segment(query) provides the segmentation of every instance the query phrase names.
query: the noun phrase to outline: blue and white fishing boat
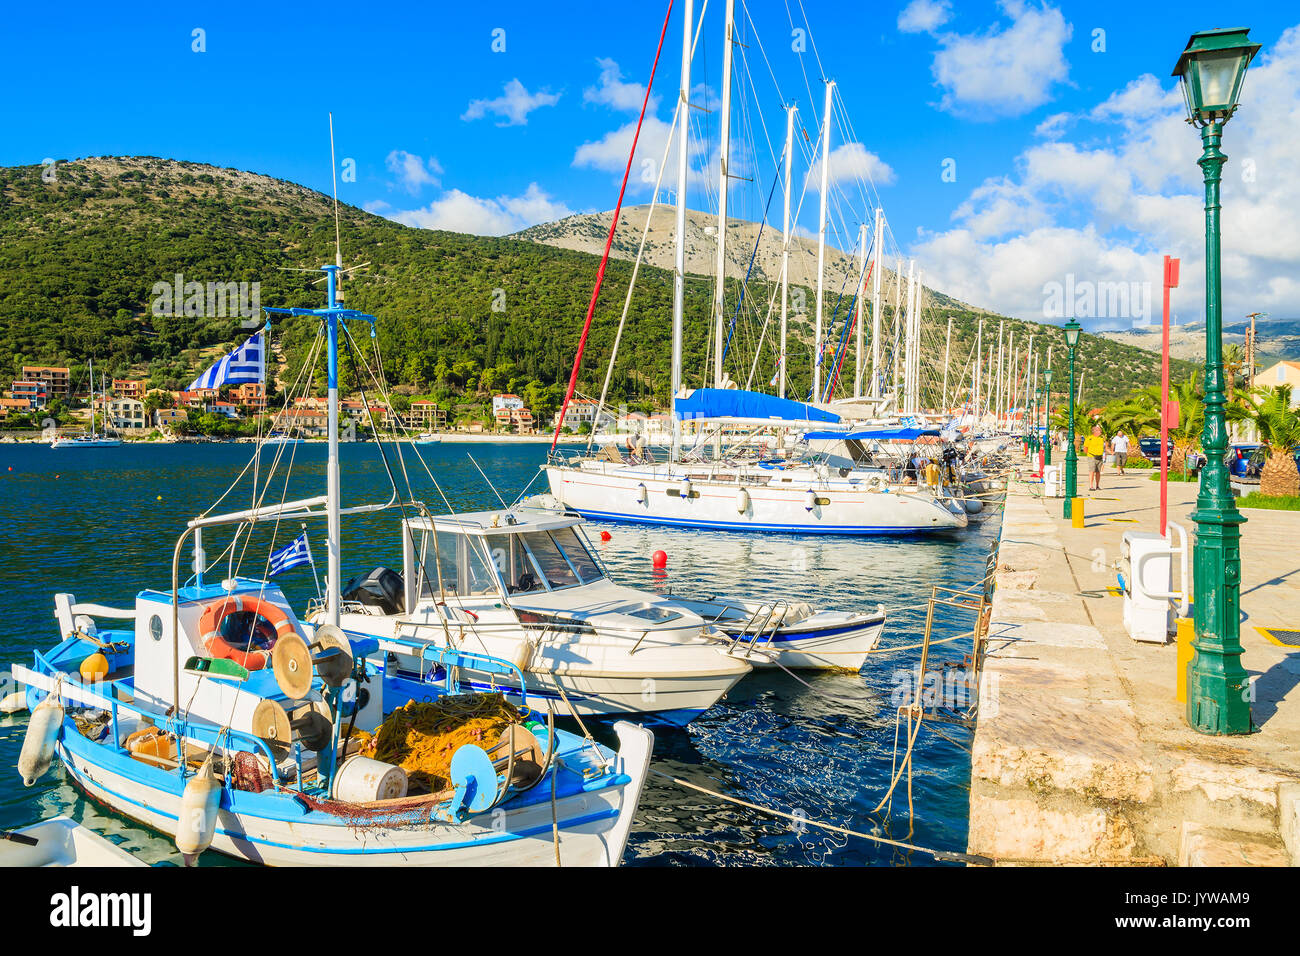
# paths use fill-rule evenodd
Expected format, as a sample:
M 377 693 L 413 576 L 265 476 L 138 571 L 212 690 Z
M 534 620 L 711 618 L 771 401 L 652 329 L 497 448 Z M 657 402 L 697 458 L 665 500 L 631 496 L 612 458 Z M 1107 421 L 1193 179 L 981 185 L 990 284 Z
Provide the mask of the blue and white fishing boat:
M 342 307 L 336 294 L 339 265 L 325 266 L 327 307 L 265 310 L 315 320 L 328 362 L 329 401 L 327 487 L 323 496 L 266 504 L 261 496 L 250 509 L 189 520 L 174 549 L 170 587 L 140 591 L 130 609 L 80 603 L 69 593 L 55 596 L 59 641 L 33 653 L 33 665 L 11 667 L 16 680 L 27 687 L 32 711 L 18 770 L 29 786 L 57 760 L 77 787 L 96 801 L 171 836 L 188 862 L 208 848 L 245 860 L 280 865 L 614 865 L 619 863 L 648 770 L 653 734 L 625 720 L 616 724 L 617 752 L 530 717 L 525 695 L 494 745 L 487 738 L 455 747 L 446 781 L 419 794 L 404 768 L 366 755 L 366 740 L 353 731 L 374 732 L 399 708 L 412 702 L 445 705 L 447 713 L 500 710 L 497 694 L 458 695 L 456 675 L 467 667 L 491 680 L 522 680 L 515 663 L 453 647 L 432 647 L 397 634 L 380 638 L 344 634 L 340 627 L 341 515 L 386 509 L 396 502 L 341 508 L 338 444 L 338 341 L 350 322 L 373 322 L 374 317 Z M 328 576 L 323 613 L 314 625 L 298 619 L 280 588 L 264 578 L 233 573 L 212 581 L 202 538 L 225 528 L 249 536 L 256 526 L 315 519 L 327 523 Z M 179 567 L 188 542 L 193 546 L 193 577 L 182 583 Z M 399 654 L 421 662 L 412 675 L 389 667 Z

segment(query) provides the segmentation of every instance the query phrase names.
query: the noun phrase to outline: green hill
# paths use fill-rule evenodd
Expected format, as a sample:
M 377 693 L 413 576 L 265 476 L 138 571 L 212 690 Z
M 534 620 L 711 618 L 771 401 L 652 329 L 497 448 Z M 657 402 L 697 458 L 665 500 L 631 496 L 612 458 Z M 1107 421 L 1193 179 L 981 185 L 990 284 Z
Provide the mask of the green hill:
M 57 164 L 55 182 L 44 181 L 40 166 L 0 168 L 0 376 L 16 377 L 23 364 L 61 364 L 80 370 L 88 356 L 109 376 L 142 376 L 158 387 L 182 388 L 217 350 L 243 337 L 239 316 L 154 315 L 155 282 L 259 283 L 261 305 L 320 306 L 323 294 L 309 271 L 335 258 L 330 198 L 299 185 L 237 170 L 148 157 L 92 158 Z M 369 262 L 362 278 L 344 283 L 347 304 L 380 316 L 379 339 L 389 379 L 408 394 L 433 394 L 450 406 L 482 402 L 494 389 L 522 393 L 545 412 L 567 379 L 597 267 L 596 256 L 514 238 L 490 238 L 410 228 L 346 205 L 342 210 L 343 255 L 348 264 Z M 672 275 L 660 268 L 642 267 L 613 383 L 614 398 L 645 406 L 667 402 Z M 1098 403 L 1156 379 L 1157 360 L 1143 350 L 1085 335 L 1079 367 L 1087 369 L 1087 401 Z M 579 386 L 587 394 L 598 394 L 632 264 L 611 259 Z M 688 280 L 684 355 L 688 386 L 702 384 L 708 340 L 711 283 Z M 954 316 L 952 376 L 960 376 L 980 315 L 996 329 L 997 316 L 951 308 L 935 308 L 925 338 L 941 343 L 947 316 Z M 314 333 L 305 318 L 283 322 L 274 337 L 287 373 L 293 373 Z M 738 329 L 727 371 L 743 383 L 758 335 L 757 320 L 747 318 Z M 809 348 L 791 348 L 792 395 L 809 388 Z M 761 387 L 772 374 L 770 339 L 753 381 Z M 751 302 L 767 303 L 770 288 L 765 282 L 747 293 Z M 792 335 L 810 341 L 810 323 L 794 321 Z M 1020 337 L 1038 325 L 1007 319 Z M 344 361 L 345 388 L 356 384 L 355 370 Z M 941 353 L 926 357 L 929 366 L 938 365 Z M 842 376 L 852 381 L 851 357 Z

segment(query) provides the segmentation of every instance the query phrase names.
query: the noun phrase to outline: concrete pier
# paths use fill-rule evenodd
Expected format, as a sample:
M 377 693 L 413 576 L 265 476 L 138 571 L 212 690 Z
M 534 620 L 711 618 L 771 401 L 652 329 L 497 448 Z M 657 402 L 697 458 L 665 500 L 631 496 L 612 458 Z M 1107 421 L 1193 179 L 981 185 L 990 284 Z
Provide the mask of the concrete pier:
M 1158 531 L 1159 482 L 1149 480 L 1150 471 L 1131 471 L 1123 478 L 1107 467 L 1102 490 L 1086 498 L 1086 527 L 1077 530 L 1061 517 L 1062 500 L 1041 498 L 1043 484 L 1027 479 L 1030 468 L 1022 467 L 1026 480 L 1010 481 L 998 555 L 987 657 L 981 679 L 981 709 L 973 743 L 969 851 L 1009 864 L 1300 865 L 1300 649 L 1278 645 L 1259 632 L 1257 626 L 1300 628 L 1300 513 L 1251 510 L 1243 530 L 1242 637 L 1244 665 L 1253 679 L 1255 734 L 1212 738 L 1190 730 L 1176 695 L 1176 646 L 1135 642 L 1122 623 L 1123 599 L 1112 591 L 1125 530 Z M 1170 517 L 1193 533 L 1194 483 L 1170 483 Z

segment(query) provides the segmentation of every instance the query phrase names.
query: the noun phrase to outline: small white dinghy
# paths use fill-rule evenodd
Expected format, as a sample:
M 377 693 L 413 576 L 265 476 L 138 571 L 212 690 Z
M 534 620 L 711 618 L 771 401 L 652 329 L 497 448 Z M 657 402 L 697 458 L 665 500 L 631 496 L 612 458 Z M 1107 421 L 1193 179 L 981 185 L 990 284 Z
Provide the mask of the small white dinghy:
M 0 867 L 145 867 L 145 863 L 88 828 L 66 816 L 60 816 L 49 820 L 12 831 L 0 831 Z

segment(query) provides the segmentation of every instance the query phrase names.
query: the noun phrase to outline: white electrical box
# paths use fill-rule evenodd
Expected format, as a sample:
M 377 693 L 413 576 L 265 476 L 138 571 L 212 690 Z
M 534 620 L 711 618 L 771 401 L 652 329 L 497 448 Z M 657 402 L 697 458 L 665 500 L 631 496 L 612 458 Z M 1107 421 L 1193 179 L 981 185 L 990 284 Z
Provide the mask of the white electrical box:
M 1186 535 L 1182 528 L 1170 521 L 1170 536 L 1163 536 L 1154 532 L 1130 531 L 1123 535 L 1120 581 L 1123 589 L 1123 622 L 1131 638 L 1137 641 L 1164 644 L 1170 640 L 1175 626 L 1174 599 L 1180 602 L 1182 615 L 1187 613 L 1187 596 L 1185 591 L 1175 592 L 1173 588 L 1174 557 L 1181 557 L 1181 586 L 1186 589 L 1188 580 Z M 1173 533 L 1178 533 L 1180 544 L 1176 548 L 1172 542 Z
M 1059 498 L 1063 496 L 1063 469 L 1061 465 L 1051 464 L 1044 467 L 1043 471 L 1044 497 Z

